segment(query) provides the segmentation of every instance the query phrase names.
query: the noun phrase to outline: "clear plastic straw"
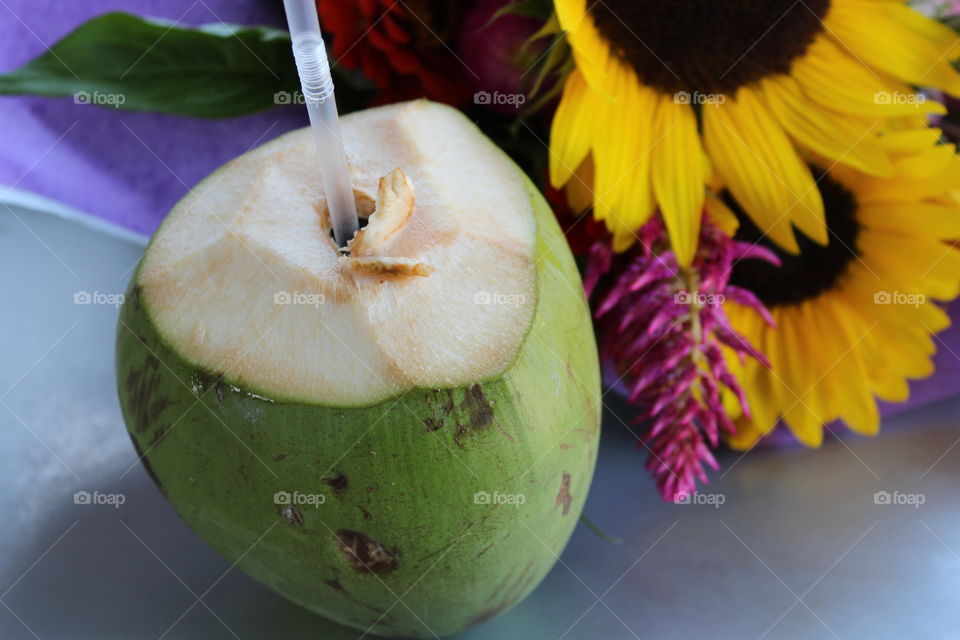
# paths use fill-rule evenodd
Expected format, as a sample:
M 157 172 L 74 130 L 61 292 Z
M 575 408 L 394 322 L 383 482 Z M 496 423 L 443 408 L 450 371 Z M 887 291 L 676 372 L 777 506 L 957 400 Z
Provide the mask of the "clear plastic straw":
M 314 0 L 283 0 L 293 46 L 293 50 L 303 93 L 320 162 L 320 168 L 335 240 L 339 247 L 344 247 L 358 230 L 358 216 L 341 135 L 332 79 Z

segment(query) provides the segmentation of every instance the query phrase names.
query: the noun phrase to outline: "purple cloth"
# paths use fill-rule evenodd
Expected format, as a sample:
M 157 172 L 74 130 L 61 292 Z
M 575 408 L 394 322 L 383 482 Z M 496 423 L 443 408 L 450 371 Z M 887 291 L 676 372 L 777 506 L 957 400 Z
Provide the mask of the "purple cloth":
M 191 187 L 224 162 L 291 129 L 306 125 L 306 115 L 299 107 L 283 108 L 232 120 L 202 120 L 143 113 L 117 112 L 75 103 L 70 99 L 0 97 L 0 122 L 4 144 L 0 145 L 0 185 L 11 185 L 49 197 L 136 231 L 151 233 L 174 203 Z M 82 22 L 108 11 L 121 10 L 139 15 L 167 18 L 187 24 L 218 22 L 283 25 L 281 0 L 115 0 L 111 2 L 73 0 L 54 4 L 25 0 L 6 0 L 0 7 L 0 34 L 0 71 L 11 70 L 35 57 Z M 960 392 L 960 326 L 939 335 L 936 376 L 913 384 L 909 403 L 883 406 L 884 416 Z M 951 317 L 960 319 L 960 302 L 950 305 Z
M 203 120 L 154 114 L 125 112 L 74 103 L 71 98 L 51 99 L 0 96 L 0 131 L 4 132 L 0 153 L 0 184 L 35 192 L 139 232 L 152 233 L 167 212 L 187 190 L 224 162 L 289 130 L 308 124 L 302 108 L 286 107 L 230 120 Z M 52 44 L 90 18 L 115 10 L 178 21 L 186 25 L 222 22 L 283 26 L 282 3 L 278 0 L 116 0 L 111 3 L 93 0 L 52 3 L 29 0 L 6 0 L 0 7 L 0 71 L 7 72 L 42 54 Z

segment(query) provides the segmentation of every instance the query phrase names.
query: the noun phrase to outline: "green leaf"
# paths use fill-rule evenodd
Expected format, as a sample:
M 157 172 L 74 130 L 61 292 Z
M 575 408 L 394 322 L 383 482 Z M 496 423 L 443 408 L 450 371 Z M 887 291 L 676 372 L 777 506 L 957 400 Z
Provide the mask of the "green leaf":
M 235 117 L 276 106 L 275 93 L 285 91 L 292 94 L 299 86 L 288 33 L 272 28 L 216 24 L 193 28 L 183 27 L 167 21 L 141 18 L 123 13 L 109 13 L 88 21 L 58 42 L 44 54 L 16 70 L 0 76 L 0 94 L 28 94 L 49 97 L 73 96 L 76 101 L 132 111 L 156 111 L 185 116 L 212 118 Z
M 583 513 L 580 517 L 580 522 L 584 524 L 593 533 L 605 541 L 612 544 L 622 544 L 622 541 L 618 538 L 612 537 L 605 533 Z
M 546 58 L 541 64 L 530 92 L 531 96 L 538 94 L 549 77 L 554 76 L 554 81 L 562 80 L 573 67 L 573 59 L 565 37 L 562 33 L 555 36 L 549 46 Z
M 496 11 L 480 29 L 485 29 L 503 16 L 512 15 L 535 18 L 546 21 L 553 11 L 553 0 L 518 0 L 515 2 L 511 2 L 505 5 Z

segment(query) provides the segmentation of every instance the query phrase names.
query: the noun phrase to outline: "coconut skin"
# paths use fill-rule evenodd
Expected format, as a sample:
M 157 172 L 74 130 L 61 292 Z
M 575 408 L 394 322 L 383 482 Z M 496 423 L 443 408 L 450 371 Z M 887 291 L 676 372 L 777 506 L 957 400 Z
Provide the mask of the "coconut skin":
M 575 264 L 551 210 L 534 186 L 524 178 L 535 216 L 536 310 L 516 357 L 501 375 L 452 388 L 415 388 L 369 406 L 343 408 L 271 398 L 224 371 L 211 371 L 192 363 L 159 332 L 137 269 L 120 313 L 116 349 L 119 397 L 128 431 L 147 471 L 181 517 L 228 561 L 286 598 L 337 622 L 381 636 L 429 637 L 449 635 L 490 619 L 518 603 L 538 585 L 557 560 L 577 523 L 590 486 L 600 434 L 600 376 L 591 320 Z

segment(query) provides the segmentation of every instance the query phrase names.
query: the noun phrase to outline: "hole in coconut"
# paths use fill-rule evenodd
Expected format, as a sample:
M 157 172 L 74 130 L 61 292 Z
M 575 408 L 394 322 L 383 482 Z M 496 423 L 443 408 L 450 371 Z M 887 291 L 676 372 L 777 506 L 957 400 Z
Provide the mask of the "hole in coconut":
M 353 191 L 358 217 L 358 230 L 363 228 L 367 225 L 369 218 L 375 210 L 375 200 L 365 193 L 355 189 Z M 339 251 L 345 255 L 350 255 L 345 247 L 338 247 L 335 241 L 328 208 L 325 200 L 316 206 L 319 214 L 321 227 L 325 232 L 335 250 Z

